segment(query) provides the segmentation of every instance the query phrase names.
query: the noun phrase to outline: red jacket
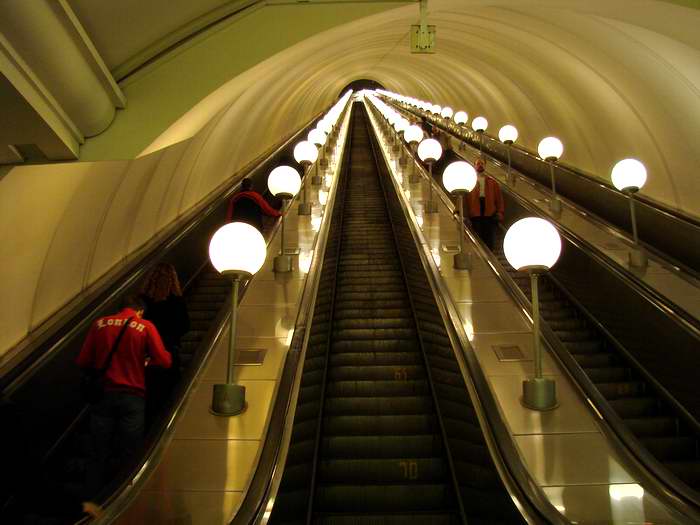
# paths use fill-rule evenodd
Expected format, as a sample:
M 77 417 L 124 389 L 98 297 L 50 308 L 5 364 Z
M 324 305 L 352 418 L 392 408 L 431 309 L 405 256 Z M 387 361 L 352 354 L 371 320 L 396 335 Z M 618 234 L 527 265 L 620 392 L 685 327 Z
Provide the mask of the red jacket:
M 274 217 L 281 217 L 281 212 L 271 207 L 263 197 L 258 193 L 254 191 L 244 191 L 246 192 L 241 192 L 233 196 L 229 202 L 226 218 L 229 222 L 233 216 L 235 203 L 242 199 L 249 199 L 255 202 L 266 215 Z
M 484 217 L 488 217 L 497 214 L 499 220 L 503 220 L 504 208 L 504 203 L 499 184 L 490 177 L 486 176 L 485 180 L 484 195 L 485 193 Z M 480 216 L 480 195 L 479 182 L 465 197 L 466 212 L 470 218 Z
M 119 346 L 114 352 L 109 368 L 105 375 L 106 390 L 126 390 L 141 396 L 145 396 L 145 359 L 150 357 L 149 366 L 161 366 L 168 369 L 172 363 L 172 357 L 165 349 L 157 330 L 151 322 L 138 317 L 133 309 L 125 308 L 117 314 L 100 318 L 95 321 L 90 329 L 76 362 L 82 368 L 103 368 L 109 353 L 124 324 L 129 318 L 133 318 L 121 339 Z

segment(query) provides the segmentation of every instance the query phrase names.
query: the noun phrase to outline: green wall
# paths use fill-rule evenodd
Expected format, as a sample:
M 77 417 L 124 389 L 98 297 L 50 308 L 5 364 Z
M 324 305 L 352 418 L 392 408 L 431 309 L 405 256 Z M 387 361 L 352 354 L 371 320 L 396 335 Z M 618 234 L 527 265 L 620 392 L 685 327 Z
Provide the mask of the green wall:
M 266 6 L 223 23 L 177 48 L 171 53 L 124 80 L 121 86 L 127 98 L 127 108 L 118 111 L 115 120 L 105 132 L 86 141 L 80 152 L 80 161 L 133 158 L 147 146 L 175 121 L 201 100 L 226 82 L 271 56 L 301 41 L 330 28 L 367 16 L 404 5 L 393 3 L 314 5 L 309 4 Z

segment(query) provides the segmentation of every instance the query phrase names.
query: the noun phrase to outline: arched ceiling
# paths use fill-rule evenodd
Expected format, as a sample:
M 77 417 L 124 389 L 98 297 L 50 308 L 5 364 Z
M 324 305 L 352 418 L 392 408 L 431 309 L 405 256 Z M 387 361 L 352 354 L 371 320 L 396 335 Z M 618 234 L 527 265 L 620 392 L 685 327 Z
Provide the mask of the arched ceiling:
M 268 93 L 274 84 L 279 104 L 255 111 L 257 123 L 284 118 L 293 123 L 330 103 L 341 87 L 356 78 L 374 79 L 394 91 L 466 110 L 472 117 L 481 113 L 489 119 L 492 131 L 509 122 L 521 130 L 521 144 L 533 149 L 542 137 L 556 134 L 565 144 L 563 161 L 606 180 L 615 161 L 632 155 L 646 163 L 651 177 L 643 193 L 673 207 L 700 216 L 700 184 L 695 174 L 700 168 L 700 149 L 696 140 L 700 127 L 700 11 L 656 1 L 624 0 L 536 0 L 429 0 L 429 23 L 437 25 L 437 54 L 415 55 L 408 50 L 408 28 L 417 18 L 417 5 L 403 6 L 357 20 L 306 39 L 254 67 L 225 84 L 163 134 L 147 151 L 181 140 L 192 118 L 203 122 L 244 91 Z

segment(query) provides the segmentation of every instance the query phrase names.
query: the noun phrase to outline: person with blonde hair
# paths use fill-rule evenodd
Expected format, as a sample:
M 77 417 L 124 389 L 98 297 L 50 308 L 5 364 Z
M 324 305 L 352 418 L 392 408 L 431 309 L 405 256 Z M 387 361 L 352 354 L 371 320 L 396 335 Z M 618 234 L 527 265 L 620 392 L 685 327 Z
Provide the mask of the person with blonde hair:
M 180 338 L 190 330 L 190 322 L 176 270 L 171 263 L 160 263 L 150 271 L 141 288 L 141 296 L 146 304 L 146 311 L 143 317 L 152 322 L 160 334 L 166 348 L 172 356 L 173 366 L 168 369 L 147 368 L 147 380 L 146 421 L 150 424 L 159 411 L 167 404 L 174 388 L 179 382 L 181 377 Z

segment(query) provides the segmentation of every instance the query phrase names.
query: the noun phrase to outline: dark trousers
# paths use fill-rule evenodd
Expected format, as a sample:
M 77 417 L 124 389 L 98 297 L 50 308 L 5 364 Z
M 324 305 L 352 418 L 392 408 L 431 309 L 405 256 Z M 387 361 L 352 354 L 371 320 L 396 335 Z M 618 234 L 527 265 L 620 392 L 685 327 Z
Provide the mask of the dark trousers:
M 119 392 L 106 392 L 102 401 L 91 406 L 91 418 L 90 423 L 93 447 L 87 473 L 87 497 L 94 497 L 119 467 L 132 459 L 143 437 L 144 429 L 145 400 L 141 397 L 129 393 Z
M 486 245 L 492 252 L 496 243 L 497 236 L 498 220 L 496 216 L 490 216 L 488 217 L 471 217 L 472 228 L 476 234 Z

